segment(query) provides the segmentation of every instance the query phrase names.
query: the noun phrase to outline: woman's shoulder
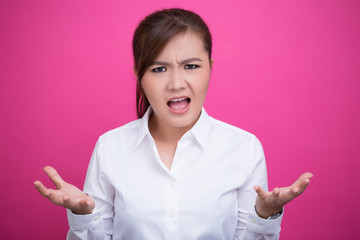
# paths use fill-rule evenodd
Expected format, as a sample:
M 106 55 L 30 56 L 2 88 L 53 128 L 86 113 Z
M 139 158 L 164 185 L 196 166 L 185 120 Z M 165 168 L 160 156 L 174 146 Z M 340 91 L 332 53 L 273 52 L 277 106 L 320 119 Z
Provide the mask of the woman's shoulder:
M 244 135 L 244 136 L 252 138 L 256 136 L 255 135 L 239 127 L 211 117 L 212 124 L 213 128 L 218 129 L 222 131 L 228 132 L 230 133 Z
M 258 138 L 252 133 L 239 127 L 211 117 L 211 121 L 213 136 L 214 134 L 217 138 L 221 138 L 223 137 L 227 139 L 239 140 L 244 141 L 259 142 Z
M 122 139 L 126 140 L 126 139 L 130 140 L 130 138 L 133 138 L 139 131 L 139 129 L 141 125 L 141 119 L 137 119 L 130 122 L 116 128 L 110 130 L 104 133 L 99 137 L 99 141 L 103 141 L 107 142 L 112 141 L 118 141 Z

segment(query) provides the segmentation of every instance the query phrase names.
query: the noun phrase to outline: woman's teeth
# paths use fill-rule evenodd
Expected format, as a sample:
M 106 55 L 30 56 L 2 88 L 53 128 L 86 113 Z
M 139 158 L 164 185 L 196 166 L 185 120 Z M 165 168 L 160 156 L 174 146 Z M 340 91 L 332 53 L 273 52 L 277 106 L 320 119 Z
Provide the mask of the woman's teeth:
M 179 98 L 181 99 L 176 99 L 170 100 L 173 102 L 177 102 L 186 100 L 186 98 Z
M 169 100 L 167 104 L 168 104 L 169 107 L 173 109 L 178 110 L 186 108 L 190 102 L 190 98 L 185 98 L 186 97 L 182 98 Z

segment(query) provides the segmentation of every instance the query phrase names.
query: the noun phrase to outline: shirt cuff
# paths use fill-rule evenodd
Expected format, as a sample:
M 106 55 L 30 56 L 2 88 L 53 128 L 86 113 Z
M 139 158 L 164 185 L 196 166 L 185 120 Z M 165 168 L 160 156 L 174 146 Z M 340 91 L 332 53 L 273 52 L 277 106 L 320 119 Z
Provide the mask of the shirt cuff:
M 254 232 L 261 234 L 277 234 L 280 232 L 281 228 L 282 227 L 280 227 L 284 211 L 282 213 L 278 218 L 274 219 L 268 219 L 260 218 L 256 213 L 254 208 L 252 208 L 252 209 L 249 213 L 249 220 L 246 228 L 251 231 Z
M 101 214 L 101 209 L 94 209 L 94 211 L 90 214 L 82 215 L 78 214 L 74 214 L 71 210 L 67 209 L 67 215 L 70 228 L 70 229 L 74 230 L 87 228 L 91 226 L 97 225 L 102 221 Z

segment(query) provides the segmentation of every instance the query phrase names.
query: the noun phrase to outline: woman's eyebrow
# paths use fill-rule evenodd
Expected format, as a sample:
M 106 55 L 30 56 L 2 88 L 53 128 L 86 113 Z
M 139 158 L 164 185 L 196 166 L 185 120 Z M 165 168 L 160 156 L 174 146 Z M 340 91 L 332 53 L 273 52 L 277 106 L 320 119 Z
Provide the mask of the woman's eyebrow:
M 179 63 L 182 64 L 180 65 L 190 63 L 196 61 L 202 62 L 203 61 L 199 58 L 195 57 L 192 58 L 183 60 Z
M 153 62 L 152 62 L 150 66 L 156 65 L 167 66 L 171 64 L 167 62 L 155 61 Z
M 195 57 L 187 59 L 181 61 L 180 64 L 181 65 L 190 63 L 196 61 L 202 62 L 203 61 L 199 58 Z M 150 66 L 156 65 L 167 66 L 172 65 L 168 62 L 156 61 L 154 61 Z

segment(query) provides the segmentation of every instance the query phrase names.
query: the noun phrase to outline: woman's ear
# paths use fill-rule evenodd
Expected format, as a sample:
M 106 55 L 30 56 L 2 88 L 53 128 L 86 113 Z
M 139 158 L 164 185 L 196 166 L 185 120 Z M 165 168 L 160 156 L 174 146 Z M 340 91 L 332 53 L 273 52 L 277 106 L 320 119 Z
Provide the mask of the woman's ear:
M 212 71 L 214 60 L 215 59 L 211 59 L 210 64 L 210 68 Z

